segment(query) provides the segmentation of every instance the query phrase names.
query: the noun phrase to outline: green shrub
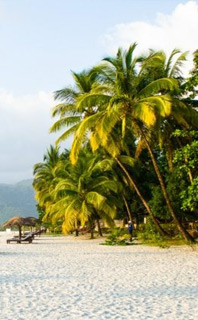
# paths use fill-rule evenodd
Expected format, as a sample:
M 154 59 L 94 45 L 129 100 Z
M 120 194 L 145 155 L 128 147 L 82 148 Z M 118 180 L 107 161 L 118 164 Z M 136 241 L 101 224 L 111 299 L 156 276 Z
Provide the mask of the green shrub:
M 129 244 L 125 241 L 128 239 L 128 234 L 127 234 L 125 229 L 120 228 L 110 229 L 110 233 L 107 238 L 104 244 L 105 245 L 112 245 L 125 246 Z
M 164 237 L 162 237 L 156 229 L 151 219 L 149 218 L 148 217 L 147 222 L 141 229 L 141 232 L 138 232 L 137 236 L 139 240 L 146 244 L 151 244 L 156 245 L 163 248 L 167 248 L 168 247 L 165 241 Z

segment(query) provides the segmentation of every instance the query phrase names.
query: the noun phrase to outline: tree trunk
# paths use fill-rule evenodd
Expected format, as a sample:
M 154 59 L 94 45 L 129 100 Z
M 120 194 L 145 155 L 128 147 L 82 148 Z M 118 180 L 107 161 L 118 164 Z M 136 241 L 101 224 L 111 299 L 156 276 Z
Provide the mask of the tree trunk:
M 90 218 L 89 223 L 90 227 L 91 239 L 94 239 L 94 231 L 95 225 L 93 220 L 91 219 Z
M 130 221 L 132 222 L 133 219 L 132 216 L 129 206 L 125 197 L 123 195 L 123 198 L 125 205 L 128 215 Z
M 98 232 L 101 238 L 103 236 L 101 228 L 99 219 L 96 220 L 96 221 L 98 229 Z
M 138 196 L 142 202 L 145 208 L 152 220 L 156 227 L 156 228 L 162 236 L 168 235 L 167 234 L 160 225 L 158 221 L 156 219 L 151 210 L 146 201 L 141 194 L 138 188 L 126 169 L 119 159 L 116 157 L 115 159 L 118 164 L 124 172 L 125 173 L 127 177 L 129 182 L 133 188 L 136 192 Z
M 192 236 L 184 229 L 181 223 L 175 213 L 170 200 L 169 195 L 167 191 L 161 174 L 156 161 L 153 153 L 144 133 L 140 127 L 139 128 L 139 129 L 143 137 L 150 156 L 157 176 L 160 184 L 161 188 L 163 194 L 168 208 L 170 213 L 174 220 L 176 225 L 182 236 L 187 242 L 194 242 L 194 240 Z
M 91 239 L 94 239 L 94 230 L 92 225 L 91 230 Z

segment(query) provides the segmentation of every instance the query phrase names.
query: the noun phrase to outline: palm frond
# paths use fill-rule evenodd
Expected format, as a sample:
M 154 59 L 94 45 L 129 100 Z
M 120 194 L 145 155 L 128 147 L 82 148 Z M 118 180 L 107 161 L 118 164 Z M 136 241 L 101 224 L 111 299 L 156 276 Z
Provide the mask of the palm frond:
M 81 118 L 80 116 L 74 116 L 72 117 L 68 117 L 62 118 L 58 120 L 50 127 L 49 131 L 50 133 L 59 131 L 60 130 L 65 127 L 72 126 L 70 125 L 78 124 Z
M 102 209 L 103 206 L 105 202 L 106 198 L 97 192 L 92 192 L 94 191 L 90 192 L 86 195 L 86 199 L 87 203 L 92 204 L 95 208 L 99 210 Z
M 78 92 L 72 88 L 70 87 L 66 87 L 66 88 L 59 90 L 57 90 L 54 94 L 55 101 L 56 100 L 60 100 L 64 101 L 63 100 L 68 103 L 70 103 L 74 101 L 78 95 Z
M 86 132 L 91 129 L 99 119 L 101 116 L 101 112 L 98 113 L 93 115 L 83 120 L 79 126 L 74 138 L 71 150 L 70 158 L 72 163 L 75 164 L 77 160 L 78 156 L 81 146 L 85 139 Z
M 78 130 L 80 124 L 77 124 L 73 126 L 63 133 L 56 141 L 56 145 L 58 145 L 63 141 L 64 141 L 72 135 Z
M 142 102 L 150 105 L 156 112 L 156 115 L 158 112 L 158 115 L 165 117 L 170 115 L 172 106 L 172 98 L 168 95 L 159 95 L 161 96 L 149 97 L 145 98 L 140 100 L 141 104 Z
M 134 167 L 136 162 L 134 158 L 127 156 L 123 155 L 121 155 L 118 157 L 120 161 L 124 164 L 129 166 Z
M 186 60 L 186 59 L 188 52 L 184 52 L 180 54 L 180 56 L 178 57 L 173 65 L 174 66 L 169 67 L 169 77 L 177 77 L 181 75 L 181 68 L 183 64 Z M 176 49 L 174 55 L 177 53 L 181 53 L 180 52 L 181 51 Z
M 159 94 L 162 91 L 167 90 L 169 91 L 178 90 L 178 83 L 176 79 L 170 78 L 163 78 L 153 81 L 150 83 L 138 93 L 138 97 L 142 98 L 144 97 L 148 97 L 155 94 Z
M 129 48 L 126 53 L 125 59 L 126 65 L 127 70 L 129 70 L 131 66 L 132 60 L 133 62 L 132 56 L 135 49 L 137 45 L 137 43 L 133 43 Z
M 144 123 L 148 127 L 149 127 L 153 126 L 156 120 L 156 117 L 153 106 L 150 104 L 145 100 L 145 101 L 137 103 L 132 111 L 132 116 L 133 118 L 138 119 Z
M 62 117 L 66 115 L 75 114 L 77 113 L 75 104 L 74 104 L 63 103 L 59 104 L 52 108 L 52 117 L 54 117 L 58 115 L 60 115 Z

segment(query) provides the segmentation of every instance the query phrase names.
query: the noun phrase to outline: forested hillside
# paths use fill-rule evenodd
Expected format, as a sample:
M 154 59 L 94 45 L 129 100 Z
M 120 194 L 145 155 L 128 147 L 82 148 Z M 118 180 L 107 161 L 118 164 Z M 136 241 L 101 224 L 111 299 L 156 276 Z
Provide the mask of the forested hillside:
M 4 223 L 7 220 L 13 216 L 19 215 L 20 216 L 33 216 L 37 217 L 36 204 L 36 202 L 34 198 L 34 191 L 32 187 L 32 181 L 31 179 L 29 180 L 25 180 L 13 185 L 7 184 L 0 184 L 0 224 Z

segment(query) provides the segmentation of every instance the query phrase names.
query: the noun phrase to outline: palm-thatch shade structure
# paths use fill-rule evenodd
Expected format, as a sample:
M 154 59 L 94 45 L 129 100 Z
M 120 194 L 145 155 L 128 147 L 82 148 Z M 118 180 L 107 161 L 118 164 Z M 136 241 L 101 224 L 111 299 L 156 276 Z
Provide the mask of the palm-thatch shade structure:
M 28 226 L 36 226 L 36 224 L 40 224 L 42 222 L 40 220 L 34 217 L 26 217 L 25 219 L 24 217 L 25 223 L 25 225 Z
M 17 226 L 19 230 L 19 240 L 21 240 L 21 228 L 23 225 L 27 225 L 27 221 L 26 223 L 25 218 L 18 216 L 14 216 L 16 217 L 13 217 L 4 224 L 4 227 Z

